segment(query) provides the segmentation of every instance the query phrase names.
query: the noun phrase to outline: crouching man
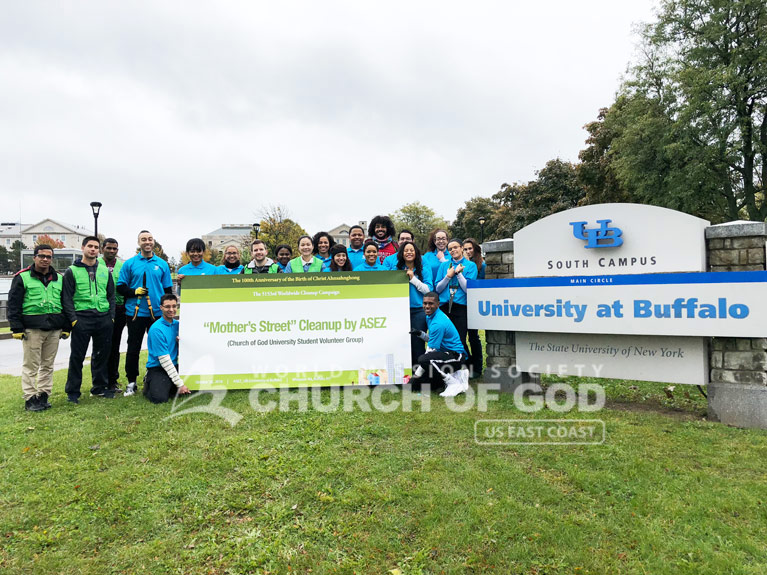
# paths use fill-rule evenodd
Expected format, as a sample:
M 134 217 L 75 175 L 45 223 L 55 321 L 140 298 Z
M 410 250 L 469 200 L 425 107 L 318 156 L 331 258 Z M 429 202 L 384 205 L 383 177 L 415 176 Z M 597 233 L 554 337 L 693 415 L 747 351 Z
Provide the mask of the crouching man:
M 446 314 L 439 309 L 439 295 L 435 292 L 430 292 L 423 296 L 423 305 L 428 328 L 428 335 L 420 331 L 414 334 L 424 339 L 427 343 L 426 353 L 419 357 L 415 366 L 411 383 L 415 390 L 425 383 L 434 383 L 440 380 L 444 381 L 446 389 L 439 395 L 445 397 L 453 397 L 468 390 L 469 372 L 465 367 L 468 357 L 456 328 Z
M 162 318 L 151 325 L 148 334 L 148 352 L 147 371 L 144 381 L 144 396 L 154 403 L 164 403 L 177 394 L 189 394 L 190 390 L 184 385 L 178 373 L 178 344 L 179 322 L 174 319 L 179 304 L 176 295 L 166 294 L 161 297 L 160 304 Z

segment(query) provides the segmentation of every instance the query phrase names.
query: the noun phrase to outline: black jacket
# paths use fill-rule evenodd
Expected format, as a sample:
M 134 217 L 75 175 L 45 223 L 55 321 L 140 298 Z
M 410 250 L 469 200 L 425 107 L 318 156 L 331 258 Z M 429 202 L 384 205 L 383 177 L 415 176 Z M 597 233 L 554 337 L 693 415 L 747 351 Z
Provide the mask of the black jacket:
M 91 276 L 95 277 L 96 270 L 98 266 L 98 262 L 92 266 L 85 265 L 81 260 L 77 260 L 74 264 L 67 269 L 63 275 L 62 300 L 63 311 L 66 318 L 70 325 L 77 319 L 77 314 L 89 315 L 99 317 L 109 315 L 113 320 L 115 317 L 115 286 L 112 273 L 108 273 L 107 294 L 107 299 L 109 303 L 109 312 L 100 312 L 95 309 L 92 309 L 76 312 L 73 299 L 75 291 L 75 279 L 70 267 L 81 267 L 86 268 Z
M 31 315 L 23 315 L 23 306 L 26 290 L 21 276 L 22 272 L 29 271 L 32 278 L 40 281 L 46 286 L 60 275 L 56 270 L 51 267 L 45 276 L 37 272 L 33 265 L 20 271 L 14 276 L 9 293 L 7 306 L 10 328 L 13 333 L 23 333 L 25 329 L 38 329 L 49 331 L 61 329 L 67 324 L 63 313 L 55 314 Z

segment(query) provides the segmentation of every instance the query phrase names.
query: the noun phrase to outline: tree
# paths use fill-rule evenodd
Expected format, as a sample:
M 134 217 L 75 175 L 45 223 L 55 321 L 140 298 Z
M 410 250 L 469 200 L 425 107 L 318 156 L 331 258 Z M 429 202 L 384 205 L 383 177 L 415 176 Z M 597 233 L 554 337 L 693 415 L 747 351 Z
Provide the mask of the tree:
M 26 245 L 20 240 L 15 240 L 11 247 L 9 262 L 10 260 L 11 273 L 14 273 L 21 269 L 21 251 L 27 249 Z
M 429 234 L 436 228 L 448 229 L 448 224 L 446 220 L 437 215 L 435 211 L 419 202 L 413 202 L 402 206 L 401 208 L 389 216 L 392 220 L 397 232 L 403 229 L 408 229 L 412 231 L 415 237 L 415 242 L 421 251 L 424 251 L 427 243 Z
M 449 229 L 451 237 L 462 239 L 473 237 L 479 241 L 482 235 L 479 220 L 481 217 L 485 217 L 484 234 L 484 239 L 498 239 L 492 237 L 496 227 L 496 223 L 494 217 L 500 205 L 489 198 L 481 197 L 477 196 L 467 201 L 464 206 L 457 211 L 455 219 Z
M 576 206 L 585 196 L 585 191 L 578 181 L 575 165 L 558 159 L 548 161 L 543 169 L 536 172 L 537 178 L 525 184 L 503 184 L 498 192 L 492 198 L 499 206 L 492 219 L 492 227 L 496 230 L 490 235 L 494 238 L 511 237 L 518 230 L 544 217 Z
M 767 204 L 764 200 L 764 179 L 767 175 L 767 5 L 761 0 L 662 0 L 657 21 L 643 29 L 643 58 L 631 69 L 631 78 L 624 85 L 616 103 L 607 114 L 616 129 L 610 151 L 612 168 L 620 184 L 644 201 L 684 210 L 713 220 L 746 218 L 763 221 L 767 216 Z
M 46 234 L 44 234 L 37 237 L 37 241 L 35 242 L 35 246 L 45 244 L 50 245 L 54 249 L 63 249 L 65 246 L 64 242 L 55 239 Z
M 261 206 L 260 215 L 260 230 L 258 236 L 266 245 L 269 251 L 270 256 L 274 256 L 276 246 L 282 244 L 286 244 L 294 248 L 298 243 L 298 239 L 303 235 L 307 235 L 307 232 L 297 223 L 290 218 L 290 214 L 287 208 L 282 205 Z M 253 239 L 255 239 L 255 234 L 251 233 Z M 248 260 L 250 258 L 248 250 Z
M 4 246 L 0 246 L 0 274 L 8 274 L 12 273 L 11 259 L 11 255 L 8 251 Z

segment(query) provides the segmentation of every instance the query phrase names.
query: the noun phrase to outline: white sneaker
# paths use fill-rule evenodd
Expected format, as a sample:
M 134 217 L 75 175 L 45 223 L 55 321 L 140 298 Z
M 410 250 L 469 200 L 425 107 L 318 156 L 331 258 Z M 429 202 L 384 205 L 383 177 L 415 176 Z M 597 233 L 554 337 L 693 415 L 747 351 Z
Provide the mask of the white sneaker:
M 469 383 L 470 373 L 468 369 L 462 369 L 457 372 L 457 375 L 462 384 L 462 391 L 465 392 L 469 389 Z
M 135 394 L 137 389 L 137 384 L 134 382 L 132 382 L 128 384 L 124 393 L 124 397 L 131 396 Z
M 458 376 L 454 374 L 450 374 L 445 377 L 445 381 L 447 385 L 446 389 L 442 393 L 438 394 L 442 397 L 454 397 L 460 394 L 465 392 L 464 384 Z

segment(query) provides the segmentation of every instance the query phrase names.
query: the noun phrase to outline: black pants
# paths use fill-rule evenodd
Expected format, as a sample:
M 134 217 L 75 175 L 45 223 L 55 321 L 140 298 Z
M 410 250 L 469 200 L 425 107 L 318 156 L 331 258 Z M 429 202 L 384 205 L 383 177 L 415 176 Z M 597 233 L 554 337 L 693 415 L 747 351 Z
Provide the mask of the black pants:
M 125 365 L 126 376 L 129 383 L 136 382 L 139 374 L 139 357 L 144 337 L 155 320 L 150 317 L 136 317 L 135 319 L 131 318 L 127 319 L 128 343 Z
M 482 345 L 478 334 L 478 330 L 470 329 L 467 332 L 470 349 L 469 349 L 471 360 L 470 360 L 473 377 L 477 377 L 482 374 L 483 366 L 483 354 Z
M 77 313 L 77 323 L 73 328 L 71 334 L 71 345 L 68 372 L 65 388 L 66 393 L 70 396 L 80 397 L 82 380 L 83 365 L 89 342 L 93 341 L 91 360 L 91 366 L 92 382 L 91 393 L 100 393 L 108 388 L 108 363 L 113 325 L 109 314 L 99 315 L 84 313 Z
M 115 311 L 115 318 L 112 333 L 111 350 L 108 363 L 109 383 L 109 387 L 116 388 L 119 377 L 120 348 L 122 333 L 126 325 L 127 318 L 124 305 L 117 305 Z
M 153 367 L 148 368 L 144 380 L 144 387 L 143 392 L 145 397 L 153 403 L 164 403 L 177 394 L 178 389 L 162 367 Z
M 422 307 L 410 307 L 410 326 L 412 330 L 420 330 L 426 332 L 427 330 L 427 325 L 425 313 Z M 411 335 L 411 365 L 415 367 L 419 357 L 424 354 L 426 348 L 424 340 L 417 336 Z
M 450 305 L 447 303 L 440 305 L 440 309 L 447 315 L 458 331 L 459 337 L 468 355 L 469 349 L 467 345 L 467 306 L 465 305 L 453 303 L 451 310 L 449 312 Z
M 465 367 L 467 360 L 466 356 L 453 351 L 431 351 L 420 356 L 414 366 L 414 371 L 419 364 L 425 371 L 420 377 L 413 377 L 410 381 L 414 389 L 418 389 L 423 384 L 430 383 L 436 386 L 444 386 L 444 380 L 443 373 L 452 373 Z

